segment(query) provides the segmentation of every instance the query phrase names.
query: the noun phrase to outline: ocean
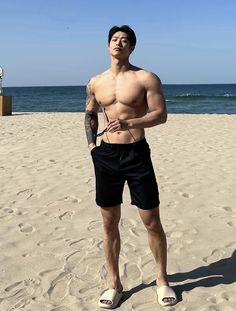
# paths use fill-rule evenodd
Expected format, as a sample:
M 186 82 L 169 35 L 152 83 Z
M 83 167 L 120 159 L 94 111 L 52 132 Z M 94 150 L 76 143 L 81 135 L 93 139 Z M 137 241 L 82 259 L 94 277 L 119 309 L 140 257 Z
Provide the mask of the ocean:
M 196 84 L 192 85 L 182 84 L 175 85 L 163 85 L 163 88 L 166 100 L 167 108 L 169 113 L 180 114 L 236 114 L 236 84 Z M 85 108 L 86 92 L 86 86 L 50 86 L 46 87 L 3 87 L 3 95 L 13 95 L 13 112 L 83 112 Z

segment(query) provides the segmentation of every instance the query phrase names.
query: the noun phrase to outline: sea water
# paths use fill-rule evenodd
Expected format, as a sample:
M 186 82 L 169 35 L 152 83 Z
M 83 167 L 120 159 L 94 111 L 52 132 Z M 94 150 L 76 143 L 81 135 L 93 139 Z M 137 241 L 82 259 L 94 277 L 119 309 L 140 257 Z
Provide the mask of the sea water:
M 197 84 L 191 85 L 187 84 L 183 85 L 177 84 L 175 85 L 163 85 L 163 89 L 166 100 L 167 108 L 169 113 L 206 114 L 236 114 L 236 84 Z M 4 95 L 13 95 L 13 112 L 82 112 L 85 110 L 86 92 L 86 86 L 44 86 L 42 87 L 7 87 L 3 88 Z

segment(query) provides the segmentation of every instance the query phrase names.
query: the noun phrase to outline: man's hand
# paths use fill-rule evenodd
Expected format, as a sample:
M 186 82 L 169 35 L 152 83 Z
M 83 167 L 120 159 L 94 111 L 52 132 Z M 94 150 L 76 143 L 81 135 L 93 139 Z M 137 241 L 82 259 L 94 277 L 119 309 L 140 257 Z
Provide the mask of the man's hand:
M 91 153 L 92 149 L 93 149 L 97 146 L 96 145 L 92 143 L 88 145 L 88 147 Z
M 113 132 L 111 133 L 118 131 L 127 130 L 128 128 L 128 124 L 127 120 L 113 119 L 115 120 L 111 120 L 108 122 L 107 129 L 108 132 Z

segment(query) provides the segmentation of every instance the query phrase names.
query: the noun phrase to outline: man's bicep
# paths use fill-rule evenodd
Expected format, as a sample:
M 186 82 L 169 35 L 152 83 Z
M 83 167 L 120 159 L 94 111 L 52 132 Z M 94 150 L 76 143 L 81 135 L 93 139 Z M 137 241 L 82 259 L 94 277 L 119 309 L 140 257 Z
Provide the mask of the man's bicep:
M 98 112 L 99 108 L 99 105 L 96 99 L 94 91 L 91 83 L 89 82 L 86 88 L 87 95 L 86 102 L 86 110 L 96 112 Z
M 99 111 L 99 107 L 100 107 L 96 100 L 94 96 L 89 96 L 91 97 L 87 97 L 86 104 L 86 110 L 92 111 L 97 113 Z
M 164 95 L 161 93 L 154 92 L 150 92 L 148 96 L 147 94 L 147 100 L 149 111 L 159 111 L 161 113 L 166 113 L 166 105 Z
M 147 101 L 148 107 L 150 111 L 157 110 L 161 110 L 166 111 L 166 108 L 164 95 L 162 89 L 161 81 L 160 80 L 156 75 L 152 74 L 146 86 Z

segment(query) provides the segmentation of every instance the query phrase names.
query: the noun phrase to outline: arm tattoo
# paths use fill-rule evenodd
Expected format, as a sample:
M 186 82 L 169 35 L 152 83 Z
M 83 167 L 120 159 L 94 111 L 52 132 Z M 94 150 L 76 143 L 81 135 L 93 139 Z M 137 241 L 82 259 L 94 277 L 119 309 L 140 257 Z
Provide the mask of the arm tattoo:
M 87 95 L 86 100 L 86 106 L 88 106 L 90 102 L 91 96 L 90 98 L 91 94 L 91 87 L 90 82 L 89 82 L 86 87 L 86 91 Z
M 98 127 L 98 117 L 97 113 L 96 113 L 92 111 L 86 110 L 85 115 L 85 128 L 88 144 L 94 143 L 96 146 L 96 142 Z

